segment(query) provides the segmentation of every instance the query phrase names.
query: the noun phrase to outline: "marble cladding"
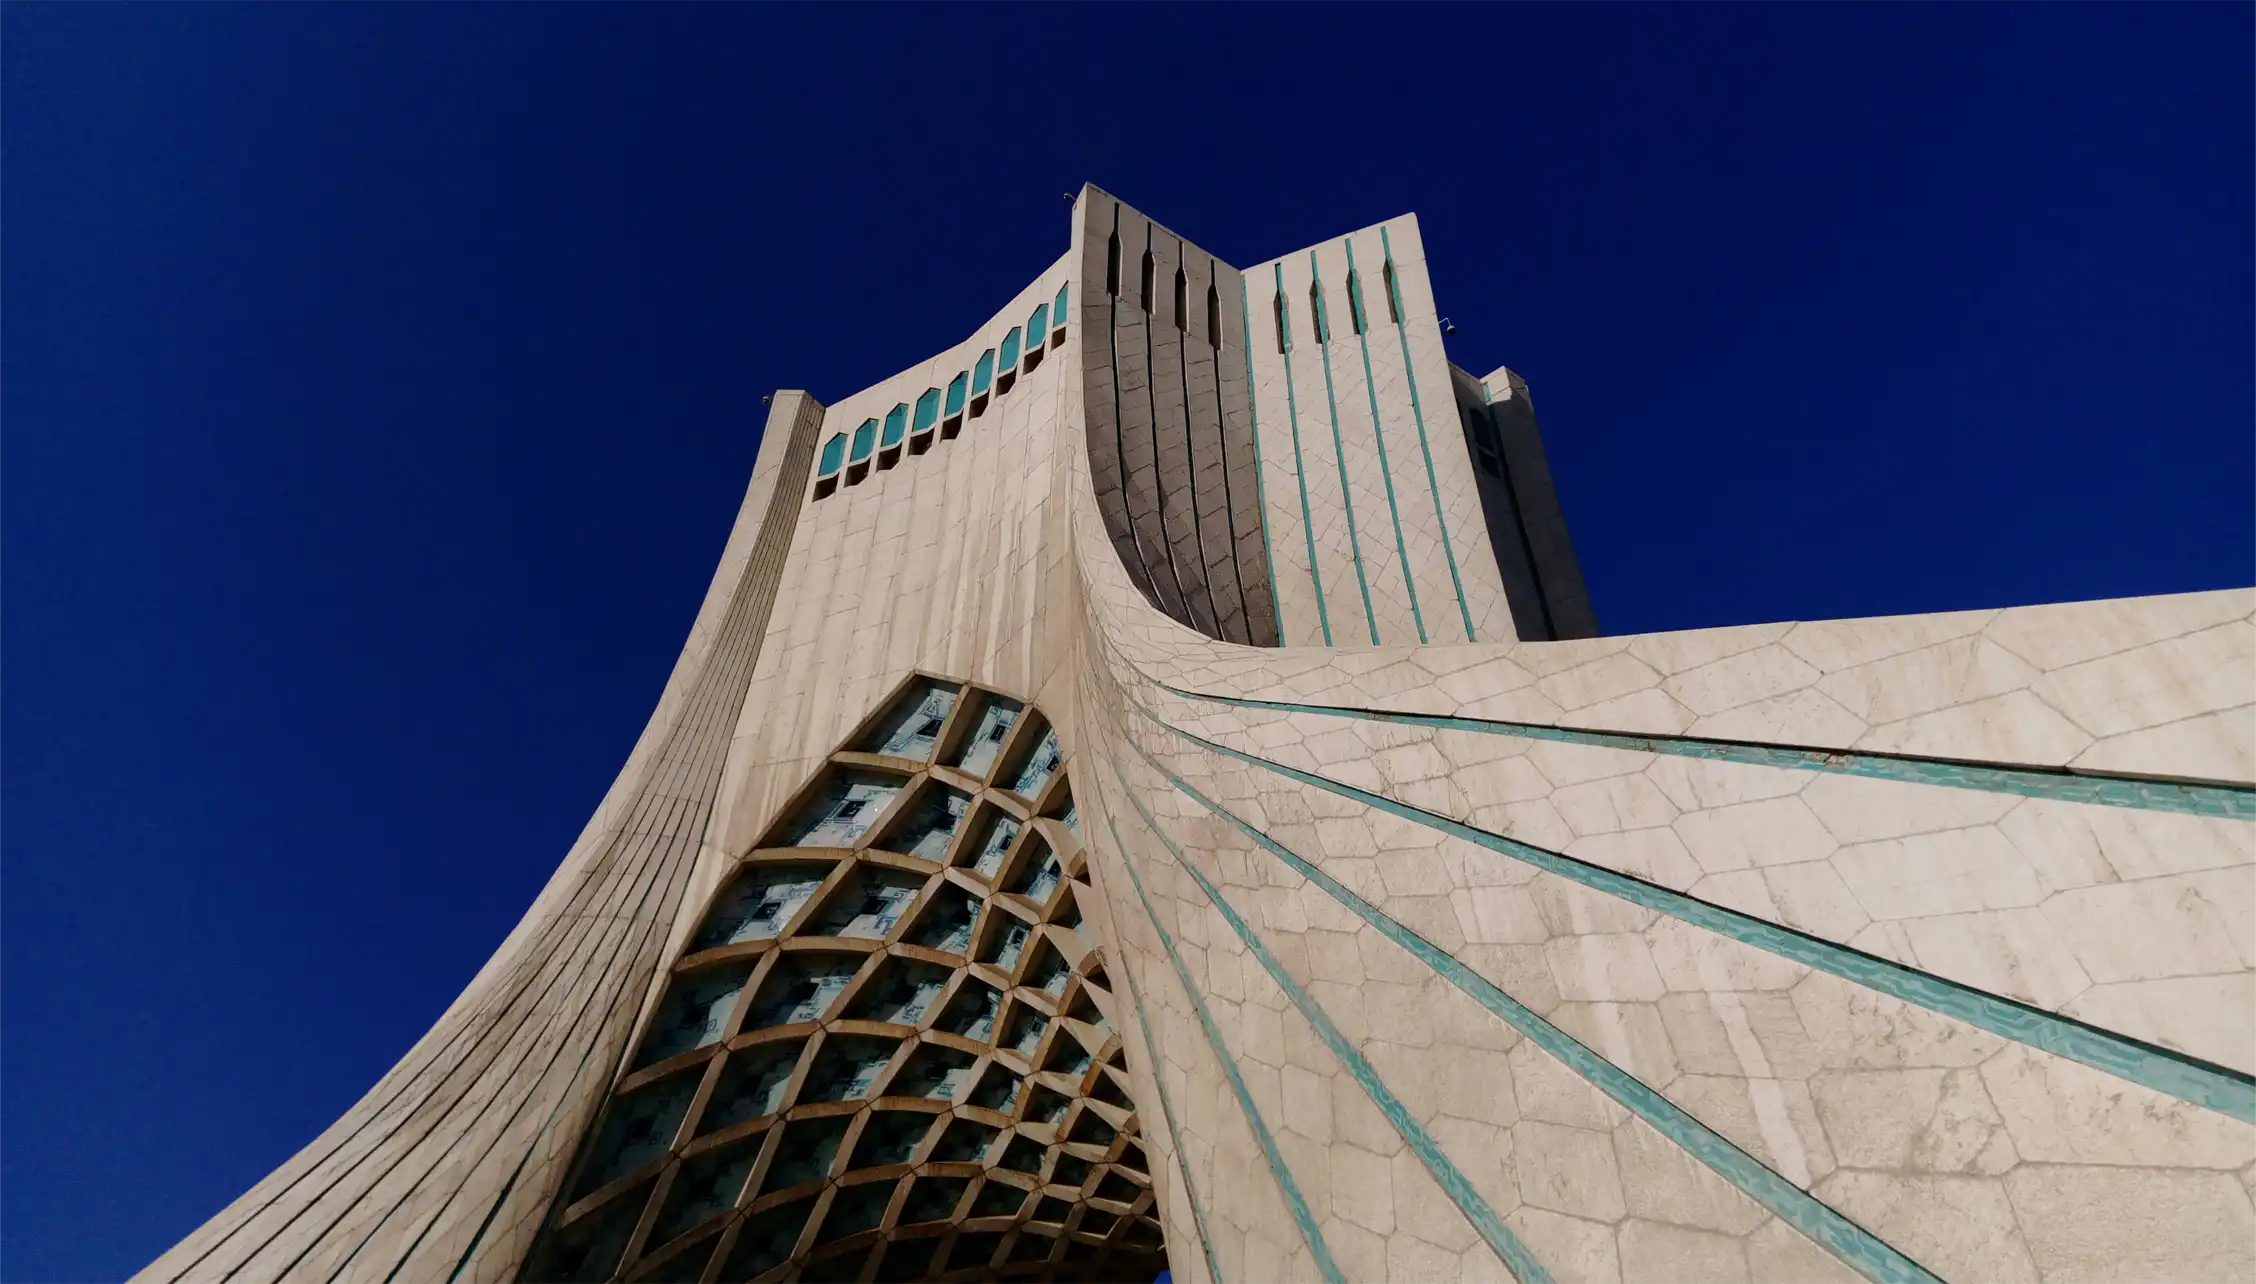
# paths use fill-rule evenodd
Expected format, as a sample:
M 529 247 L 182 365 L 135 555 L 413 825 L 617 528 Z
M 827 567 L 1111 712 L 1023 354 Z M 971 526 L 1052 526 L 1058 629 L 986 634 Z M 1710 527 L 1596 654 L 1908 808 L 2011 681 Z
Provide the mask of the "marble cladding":
M 1169 1264 L 1179 1280 L 1369 1279 L 2182 1281 L 2256 1276 L 2256 592 L 2244 590 L 1862 620 L 1784 622 L 1666 634 L 1519 641 L 1411 218 L 1233 273 L 1167 236 L 1178 265 L 1216 285 L 1226 342 L 1212 374 L 1194 359 L 1213 322 L 1193 306 L 1174 350 L 1115 367 L 1102 226 L 1116 202 L 1084 188 L 1065 252 L 962 345 L 829 407 L 781 393 L 736 531 L 648 733 L 555 880 L 438 1027 L 328 1133 L 149 1268 L 141 1278 L 525 1278 L 533 1238 L 571 1205 L 573 1167 L 646 1027 L 667 1012 L 667 977 L 740 866 L 832 766 L 853 767 L 865 718 L 919 671 L 1019 695 L 1051 728 L 1073 790 L 1083 934 L 1105 960 L 1113 1030 Z M 947 382 L 1066 285 L 1067 324 L 948 438 L 813 499 L 816 443 Z M 1184 413 L 1181 457 L 1099 450 L 1097 406 L 1134 377 L 1221 394 L 1214 419 Z M 1270 610 L 1282 647 L 1218 640 L 1182 594 L 1188 568 L 1216 632 Z M 795 1249 L 813 1209 L 744 1215 L 739 1238 Z M 968 1013 L 979 1039 L 1015 1046 L 1012 1012 Z M 649 1217 L 692 1239 L 713 1222 L 659 1203 Z M 1368 323 L 1357 336 L 1343 296 L 1351 247 Z M 1391 333 L 1379 279 L 1392 261 L 1406 321 Z M 733 1178 L 682 1155 L 683 1182 L 716 1190 Z M 1307 332 L 1312 283 L 1328 295 L 1329 339 Z M 1280 291 L 1296 338 L 1279 353 L 1272 324 Z M 1230 336 L 1248 358 L 1237 427 Z M 1490 400 L 1526 391 L 1502 372 L 1477 382 Z M 1260 522 L 1240 524 L 1249 461 Z M 979 785 L 959 825 L 986 832 Z M 728 931 L 758 934 L 763 896 Z M 811 1132 L 799 1162 L 829 1163 Z

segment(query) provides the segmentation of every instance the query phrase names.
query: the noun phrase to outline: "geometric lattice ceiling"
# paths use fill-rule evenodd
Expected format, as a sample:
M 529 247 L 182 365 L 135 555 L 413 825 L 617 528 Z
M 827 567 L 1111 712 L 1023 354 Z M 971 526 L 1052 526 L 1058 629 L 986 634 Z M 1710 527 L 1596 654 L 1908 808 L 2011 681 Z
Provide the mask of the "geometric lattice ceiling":
M 535 1280 L 1149 1280 L 1167 1265 L 1102 953 L 1081 927 L 1088 878 L 1058 738 L 1038 711 L 1000 693 L 922 675 L 905 684 L 808 783 L 764 840 L 723 879 L 595 1123 L 525 1276 Z

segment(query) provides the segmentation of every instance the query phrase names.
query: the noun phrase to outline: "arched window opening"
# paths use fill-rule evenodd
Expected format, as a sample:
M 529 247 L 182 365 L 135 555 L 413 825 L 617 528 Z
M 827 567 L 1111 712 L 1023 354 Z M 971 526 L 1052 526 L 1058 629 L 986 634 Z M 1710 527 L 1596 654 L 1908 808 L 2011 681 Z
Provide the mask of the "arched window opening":
M 948 385 L 943 410 L 944 417 L 940 435 L 945 439 L 954 438 L 961 430 L 968 397 L 969 371 L 957 373 Z
M 812 497 L 819 500 L 834 492 L 840 484 L 839 473 L 844 464 L 848 438 L 843 432 L 831 436 L 823 445 L 818 470 L 818 477 Z
M 868 418 L 853 433 L 849 449 L 848 465 L 845 475 L 846 485 L 858 484 L 868 476 L 871 470 L 871 456 L 875 452 L 880 422 L 875 418 Z
M 1367 333 L 1367 327 L 1360 287 L 1358 272 L 1351 268 L 1346 279 L 1346 291 L 1350 307 L 1351 323 L 1355 334 L 1360 336 Z
M 987 407 L 994 376 L 997 355 L 995 349 L 986 349 L 979 357 L 972 371 L 970 413 L 974 418 L 982 415 Z
M 1140 295 L 1143 308 L 1148 315 L 1155 315 L 1154 287 L 1155 267 L 1152 253 L 1147 249 L 1142 256 L 1140 281 L 1141 289 Z
M 1311 320 L 1312 334 L 1316 342 L 1321 343 L 1327 342 L 1329 337 L 1327 321 L 1319 282 L 1312 281 L 1310 288 Z
M 1026 324 L 1024 368 L 1028 373 L 1037 367 L 1045 352 L 1049 329 L 1048 313 L 1049 307 L 1047 301 L 1036 305 Z
M 1287 331 L 1286 304 L 1284 293 L 1280 290 L 1274 299 L 1275 332 L 1278 352 L 1282 354 L 1288 352 Z
M 1116 231 L 1109 236 L 1108 245 L 1106 287 L 1109 295 L 1117 296 L 1119 292 L 1120 241 Z
M 1000 346 L 995 375 L 995 392 L 997 396 L 1007 394 L 1013 386 L 1018 372 L 1018 365 L 1021 353 L 1021 329 L 1014 327 L 1006 335 Z
M 909 407 L 905 402 L 897 405 L 887 414 L 884 423 L 884 428 L 880 443 L 881 448 L 889 448 L 898 444 L 904 436 L 908 422 Z
M 1383 264 L 1383 280 L 1391 322 L 1399 326 L 1402 321 L 1402 317 L 1395 271 L 1390 257 Z
M 941 389 L 929 387 L 919 398 L 916 404 L 910 430 L 910 454 L 921 454 L 930 449 L 936 437 L 934 430 L 938 423 L 941 409 Z
M 1182 331 L 1187 330 L 1187 276 L 1179 266 L 1174 276 L 1174 320 L 1177 330 Z
M 1217 288 L 1210 282 L 1206 300 L 1207 320 L 1207 330 L 1210 345 L 1218 349 L 1222 347 L 1222 335 L 1219 310 L 1219 298 Z

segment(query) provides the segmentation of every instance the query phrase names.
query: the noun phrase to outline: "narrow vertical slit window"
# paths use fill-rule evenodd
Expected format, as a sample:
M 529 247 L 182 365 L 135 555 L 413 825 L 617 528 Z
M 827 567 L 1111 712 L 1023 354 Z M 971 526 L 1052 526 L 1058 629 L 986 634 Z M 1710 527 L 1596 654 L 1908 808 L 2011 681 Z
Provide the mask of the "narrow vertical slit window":
M 1155 314 L 1154 302 L 1155 274 L 1154 258 L 1148 248 L 1142 256 L 1140 281 L 1142 306 L 1148 315 Z
M 1361 293 L 1358 273 L 1351 268 L 1346 279 L 1346 291 L 1350 307 L 1351 323 L 1354 333 L 1360 336 L 1367 333 L 1367 326 Z
M 1274 306 L 1275 332 L 1278 352 L 1282 354 L 1288 351 L 1285 297 L 1281 290 L 1274 297 Z
M 1207 331 L 1211 345 L 1219 350 L 1223 345 L 1222 336 L 1223 332 L 1220 324 L 1219 297 L 1217 288 L 1210 282 L 1206 300 L 1207 316 Z
M 1390 257 L 1384 261 L 1382 272 L 1383 280 L 1391 322 L 1399 326 L 1403 322 L 1395 270 Z
M 1182 331 L 1187 330 L 1187 276 L 1179 266 L 1174 276 L 1174 319 L 1177 330 Z
M 1119 292 L 1120 241 L 1116 230 L 1108 238 L 1108 252 L 1106 274 L 1106 287 L 1109 295 L 1117 296 Z
M 1319 282 L 1312 281 L 1310 286 L 1311 326 L 1314 340 L 1320 344 L 1329 340 L 1329 336 L 1326 316 Z
M 1501 476 L 1500 441 L 1493 426 L 1483 414 L 1470 407 L 1464 407 L 1462 412 L 1474 450 L 1475 461 L 1480 470 L 1492 476 Z

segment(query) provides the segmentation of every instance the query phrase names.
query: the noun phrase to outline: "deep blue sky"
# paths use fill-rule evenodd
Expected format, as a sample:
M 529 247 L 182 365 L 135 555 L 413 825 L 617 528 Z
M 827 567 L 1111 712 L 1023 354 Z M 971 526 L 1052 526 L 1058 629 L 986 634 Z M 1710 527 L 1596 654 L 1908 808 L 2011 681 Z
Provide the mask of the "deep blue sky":
M 2250 6 L 1063 10 L 13 6 L 0 19 L 4 619 L 4 1157 L 0 1273 L 14 1281 L 107 1280 L 136 1269 L 316 1134 L 428 1025 L 520 914 L 624 759 L 693 617 L 755 454 L 763 393 L 788 385 L 836 398 L 959 339 L 1065 247 L 1068 191 L 1092 179 L 1227 259 L 1249 263 L 1410 209 L 1419 212 L 1458 363 L 1529 378 L 1601 625 L 1617 632 L 2220 588 L 2255 582 Z

